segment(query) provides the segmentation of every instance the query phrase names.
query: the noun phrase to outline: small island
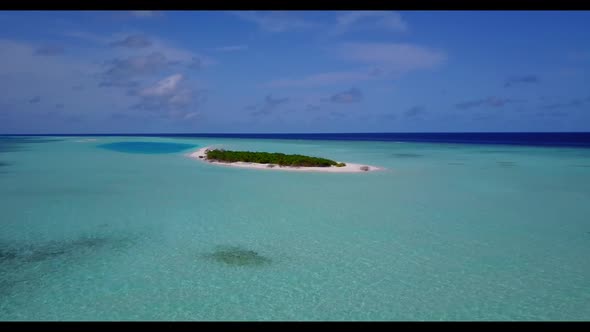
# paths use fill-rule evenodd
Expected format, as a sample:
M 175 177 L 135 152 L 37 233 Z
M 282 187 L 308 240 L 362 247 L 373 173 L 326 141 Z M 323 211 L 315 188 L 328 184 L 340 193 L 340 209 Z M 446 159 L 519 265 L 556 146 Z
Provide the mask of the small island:
M 232 151 L 220 149 L 215 149 L 213 150 L 207 150 L 206 153 L 207 160 L 230 163 L 237 162 L 243 162 L 263 164 L 275 164 L 280 166 L 303 167 L 329 167 L 331 166 L 342 167 L 346 166 L 346 164 L 323 158 L 313 157 L 295 154 L 289 155 L 282 153 L 255 152 L 245 151 Z
M 381 169 L 376 167 L 372 166 L 340 162 L 324 158 L 293 154 L 261 152 L 241 151 L 234 151 L 217 148 L 206 147 L 200 149 L 195 152 L 188 155 L 190 157 L 197 158 L 210 163 L 229 166 L 249 168 L 266 169 L 274 169 L 298 171 L 340 172 L 366 172 Z

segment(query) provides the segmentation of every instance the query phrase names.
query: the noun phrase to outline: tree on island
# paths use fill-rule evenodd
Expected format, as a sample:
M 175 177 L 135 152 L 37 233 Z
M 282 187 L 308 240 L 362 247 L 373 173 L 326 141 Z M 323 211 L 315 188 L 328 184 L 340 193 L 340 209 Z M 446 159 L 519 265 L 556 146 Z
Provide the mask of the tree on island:
M 297 154 L 289 155 L 281 153 L 256 152 L 246 151 L 235 151 L 216 149 L 214 150 L 207 150 L 206 153 L 207 160 L 214 161 L 231 163 L 236 162 L 244 162 L 264 164 L 273 164 L 281 166 L 302 167 L 329 167 L 333 166 L 340 167 L 346 166 L 346 164 L 323 158 L 306 156 Z

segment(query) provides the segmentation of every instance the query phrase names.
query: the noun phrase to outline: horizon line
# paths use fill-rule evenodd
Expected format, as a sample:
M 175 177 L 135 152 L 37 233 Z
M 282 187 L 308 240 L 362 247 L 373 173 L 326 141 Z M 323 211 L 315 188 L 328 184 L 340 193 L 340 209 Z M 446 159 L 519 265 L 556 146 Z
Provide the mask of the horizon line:
M 0 133 L 0 136 L 42 136 L 47 135 L 54 136 L 58 135 L 69 136 L 86 136 L 99 135 L 103 136 L 108 135 L 112 136 L 121 135 L 133 135 L 137 136 L 146 135 L 146 136 L 153 135 L 335 135 L 346 134 L 350 135 L 367 134 L 590 134 L 590 131 L 439 131 L 433 131 L 431 132 L 304 132 L 282 133 L 274 133 L 270 132 L 266 133 L 250 133 L 220 132 L 216 133 L 212 132 L 204 133 L 177 133 L 169 132 L 137 133 L 18 133 L 8 134 Z

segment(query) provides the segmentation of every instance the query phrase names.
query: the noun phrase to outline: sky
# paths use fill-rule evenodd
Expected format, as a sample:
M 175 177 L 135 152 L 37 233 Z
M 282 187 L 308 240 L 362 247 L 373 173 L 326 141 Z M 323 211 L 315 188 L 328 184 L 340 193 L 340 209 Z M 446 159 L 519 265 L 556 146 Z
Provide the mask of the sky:
M 0 19 L 0 134 L 89 133 L 264 133 L 562 131 L 590 131 L 590 11 L 62 11 L 1 11 Z

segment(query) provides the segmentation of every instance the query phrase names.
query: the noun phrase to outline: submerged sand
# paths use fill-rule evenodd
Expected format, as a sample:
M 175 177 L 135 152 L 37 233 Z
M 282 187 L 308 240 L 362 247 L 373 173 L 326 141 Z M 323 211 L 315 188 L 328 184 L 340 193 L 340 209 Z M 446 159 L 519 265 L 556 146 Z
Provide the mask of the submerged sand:
M 271 164 L 266 164 L 242 162 L 227 163 L 215 161 L 206 160 L 206 151 L 215 149 L 209 146 L 199 149 L 192 153 L 188 154 L 189 157 L 202 160 L 204 162 L 223 166 L 272 170 L 296 171 L 305 172 L 320 172 L 343 173 L 360 173 L 374 171 L 383 169 L 378 167 L 362 164 L 349 163 L 345 162 L 346 166 L 340 167 L 333 166 L 327 167 L 303 167 L 281 166 L 277 165 L 269 166 Z

